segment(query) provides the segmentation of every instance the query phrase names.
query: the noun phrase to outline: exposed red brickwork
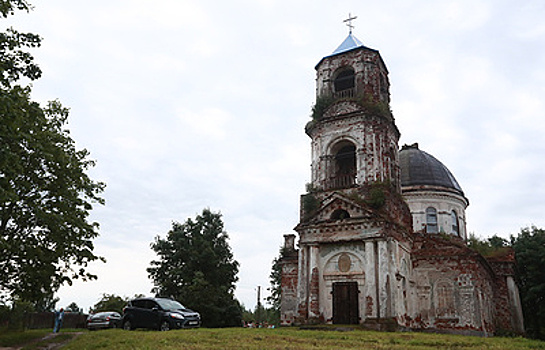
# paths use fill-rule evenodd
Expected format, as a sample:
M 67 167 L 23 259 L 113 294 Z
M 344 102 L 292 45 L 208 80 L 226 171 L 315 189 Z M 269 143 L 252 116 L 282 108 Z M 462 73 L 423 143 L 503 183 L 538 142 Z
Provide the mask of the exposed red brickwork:
M 319 273 L 318 268 L 315 267 L 312 271 L 310 286 L 310 310 L 314 316 L 315 317 L 316 317 L 320 315 L 319 303 Z
M 414 233 L 411 210 L 401 195 L 400 168 L 398 145 L 400 134 L 389 108 L 389 89 L 388 72 L 377 50 L 360 47 L 337 55 L 325 57 L 317 66 L 317 109 L 304 130 L 312 140 L 311 192 L 301 197 L 300 222 L 295 228 L 299 236 L 299 252 L 292 249 L 290 255 L 284 257 L 282 272 L 282 324 L 325 322 L 338 322 L 349 319 L 374 329 L 393 330 L 403 328 L 423 330 L 435 330 L 466 334 L 491 335 L 497 330 L 512 329 L 517 317 L 512 299 L 519 299 L 512 277 L 513 260 L 507 255 L 498 260 L 487 260 L 467 246 L 461 238 L 439 234 Z M 358 297 L 332 297 L 333 286 L 346 282 L 357 288 Z M 443 211 L 453 211 L 452 204 L 434 193 L 433 201 L 441 201 Z M 357 307 L 355 319 L 339 317 L 349 315 Z M 467 204 L 463 196 L 459 205 L 464 211 Z

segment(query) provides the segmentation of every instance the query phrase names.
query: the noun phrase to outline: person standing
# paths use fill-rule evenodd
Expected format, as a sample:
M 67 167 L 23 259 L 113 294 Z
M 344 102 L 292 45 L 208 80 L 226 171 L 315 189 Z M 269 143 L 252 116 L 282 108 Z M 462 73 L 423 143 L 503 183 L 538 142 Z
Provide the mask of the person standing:
M 53 332 L 55 333 L 59 332 L 62 325 L 62 323 L 64 315 L 64 310 L 62 307 L 60 310 L 55 312 L 55 320 Z

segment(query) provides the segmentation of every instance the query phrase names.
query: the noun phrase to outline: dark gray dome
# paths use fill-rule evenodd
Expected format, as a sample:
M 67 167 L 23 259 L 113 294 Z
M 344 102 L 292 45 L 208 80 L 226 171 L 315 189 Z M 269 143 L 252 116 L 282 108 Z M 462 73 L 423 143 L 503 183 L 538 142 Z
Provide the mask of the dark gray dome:
M 418 144 L 409 145 L 404 145 L 399 153 L 401 173 L 401 187 L 416 186 L 427 186 L 440 187 L 456 191 L 463 196 L 463 192 L 460 186 L 448 168 L 433 156 L 423 151 L 419 150 Z

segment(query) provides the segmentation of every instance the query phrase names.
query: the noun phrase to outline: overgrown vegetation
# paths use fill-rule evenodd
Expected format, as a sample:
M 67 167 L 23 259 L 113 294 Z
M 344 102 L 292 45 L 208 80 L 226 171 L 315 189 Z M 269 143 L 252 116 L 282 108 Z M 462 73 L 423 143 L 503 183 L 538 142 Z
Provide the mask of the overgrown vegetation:
M 344 101 L 355 102 L 365 110 L 369 114 L 380 116 L 391 116 L 391 112 L 389 104 L 381 101 L 375 101 L 371 95 L 364 94 L 353 97 L 335 98 L 329 95 L 318 96 L 315 103 L 312 107 L 311 112 L 312 110 L 311 116 L 313 121 L 317 121 L 321 119 L 328 108 L 332 106 L 335 103 Z
M 367 204 L 374 209 L 378 210 L 384 206 L 386 199 L 385 187 L 386 185 L 382 183 L 374 183 L 370 185 L 369 191 L 369 195 L 366 201 Z
M 314 193 L 308 193 L 302 196 L 302 204 L 304 215 L 304 219 L 307 219 L 311 217 L 316 211 L 319 207 L 320 202 L 319 200 Z
M 376 210 L 380 209 L 384 206 L 386 202 L 386 198 L 388 190 L 390 184 L 386 182 L 373 182 L 375 183 L 368 184 L 364 192 L 356 191 L 351 192 L 348 196 L 350 199 L 361 205 L 368 206 Z
M 470 233 L 467 243 L 468 247 L 478 252 L 485 257 L 495 257 L 504 255 L 511 249 L 508 241 L 496 235 L 493 236 L 486 239 L 482 240 L 477 237 L 472 233 Z

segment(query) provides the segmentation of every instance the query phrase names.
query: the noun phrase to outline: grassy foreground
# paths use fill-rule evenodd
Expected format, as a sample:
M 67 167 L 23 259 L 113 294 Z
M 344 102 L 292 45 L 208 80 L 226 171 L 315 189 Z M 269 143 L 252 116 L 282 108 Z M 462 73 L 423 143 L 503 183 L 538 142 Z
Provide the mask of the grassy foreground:
M 402 350 L 409 349 L 495 349 L 545 349 L 545 342 L 520 338 L 486 338 L 416 333 L 387 333 L 356 330 L 343 332 L 335 331 L 300 330 L 292 328 L 268 329 L 246 329 L 240 328 L 218 329 L 177 330 L 167 332 L 110 330 L 91 332 L 86 332 L 75 339 L 62 348 L 63 350 L 108 349 L 156 349 L 160 350 L 175 349 L 264 349 L 284 350 L 329 349 L 396 349 Z
M 23 331 L 11 331 L 4 328 L 0 328 L 0 349 L 10 349 L 31 350 L 54 349 L 60 345 L 72 340 L 76 336 L 82 333 L 82 330 L 64 329 L 59 333 L 53 334 L 50 329 L 39 329 Z

